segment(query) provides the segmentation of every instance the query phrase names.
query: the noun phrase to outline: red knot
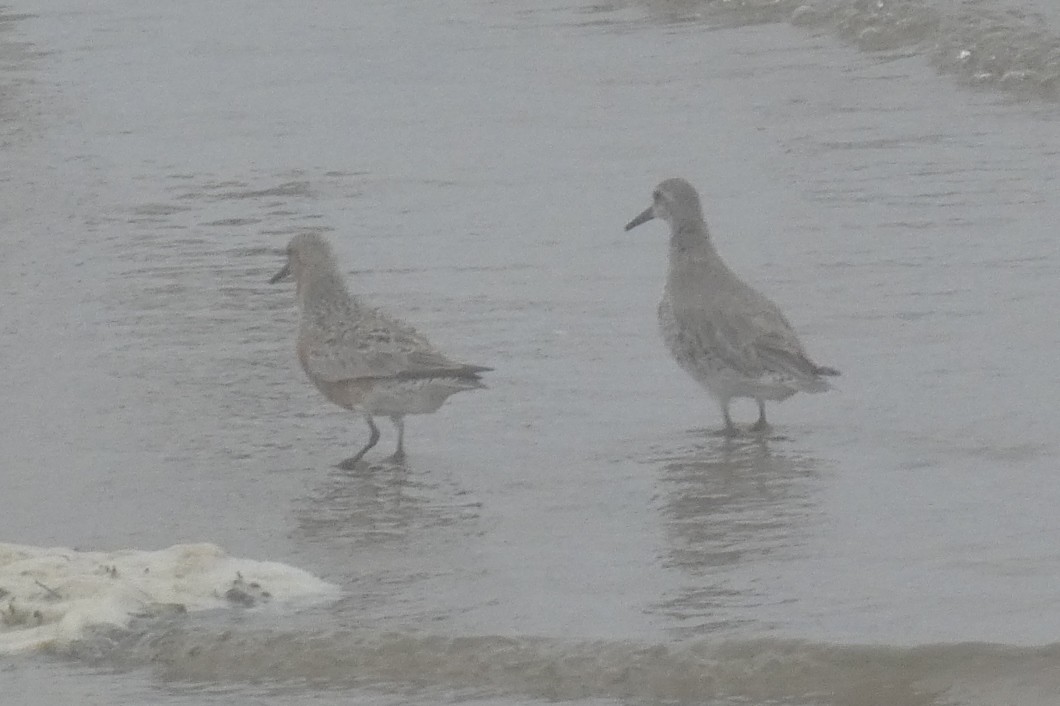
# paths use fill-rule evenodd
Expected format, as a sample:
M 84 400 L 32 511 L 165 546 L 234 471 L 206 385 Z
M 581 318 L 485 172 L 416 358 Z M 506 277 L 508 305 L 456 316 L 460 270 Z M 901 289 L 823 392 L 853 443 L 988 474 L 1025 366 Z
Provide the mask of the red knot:
M 758 432 L 768 431 L 764 402 L 784 400 L 800 391 L 815 393 L 826 391 L 832 387 L 823 377 L 839 375 L 837 370 L 815 364 L 808 356 L 789 322 L 773 302 L 738 278 L 717 253 L 703 217 L 698 193 L 686 180 L 674 178 L 661 182 L 653 192 L 653 204 L 625 226 L 627 231 L 656 217 L 667 222 L 671 228 L 669 268 L 664 294 L 658 310 L 661 333 L 676 362 L 718 401 L 723 415 L 726 435 L 738 434 L 729 412 L 730 400 L 742 397 L 756 399 L 760 417 L 750 430 Z
M 454 362 L 433 348 L 428 340 L 407 324 L 361 302 L 349 292 L 326 239 L 314 233 L 296 235 L 287 246 L 287 263 L 269 282 L 274 283 L 293 277 L 296 283 L 300 320 L 297 342 L 297 355 L 308 378 L 327 399 L 343 408 L 361 413 L 369 425 L 370 439 L 355 455 L 341 462 L 338 467 L 350 470 L 377 443 L 380 434 L 372 415 L 389 416 L 398 433 L 396 450 L 390 461 L 403 462 L 404 415 L 434 413 L 452 393 L 483 388 L 479 375 L 491 368 Z

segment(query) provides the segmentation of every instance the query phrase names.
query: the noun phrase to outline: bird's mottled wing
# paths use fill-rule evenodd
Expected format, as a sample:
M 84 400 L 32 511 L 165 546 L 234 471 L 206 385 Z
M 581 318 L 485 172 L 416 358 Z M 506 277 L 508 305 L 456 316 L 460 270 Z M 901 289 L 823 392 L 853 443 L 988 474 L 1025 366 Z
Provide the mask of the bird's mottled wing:
M 372 378 L 401 376 L 422 377 L 434 371 L 458 371 L 464 367 L 434 350 L 427 340 L 413 328 L 378 311 L 365 308 L 352 313 L 339 325 L 333 325 L 321 330 L 321 335 L 307 334 L 303 362 L 310 374 L 320 379 L 333 382 L 358 378 Z
M 742 333 L 737 321 L 720 309 L 706 304 L 702 299 L 687 299 L 682 301 L 671 301 L 672 313 L 675 320 L 675 334 L 679 341 L 676 347 L 678 351 L 685 352 L 693 358 L 712 358 L 725 367 L 753 376 L 756 372 L 751 369 L 755 361 L 748 359 L 748 339 Z
M 727 366 L 750 378 L 756 378 L 770 373 L 789 378 L 814 378 L 816 367 L 807 357 L 791 325 L 777 308 L 764 298 L 757 297 L 752 300 L 737 301 L 717 299 L 708 304 L 701 300 L 690 302 L 685 311 L 676 311 L 677 316 L 682 319 L 688 336 L 694 337 L 696 346 L 708 351 Z M 701 309 L 693 309 L 697 304 Z
M 754 356 L 762 368 L 782 378 L 788 378 L 810 382 L 816 380 L 818 375 L 818 368 L 809 358 L 791 325 L 779 310 L 770 302 L 764 302 L 762 308 L 748 319 L 751 328 L 750 345 Z
M 312 378 L 328 382 L 334 382 L 371 376 L 373 368 L 370 358 L 372 352 L 363 341 L 351 336 L 349 330 L 324 332 L 309 330 L 303 330 L 299 339 L 298 350 L 299 358 L 307 374 Z

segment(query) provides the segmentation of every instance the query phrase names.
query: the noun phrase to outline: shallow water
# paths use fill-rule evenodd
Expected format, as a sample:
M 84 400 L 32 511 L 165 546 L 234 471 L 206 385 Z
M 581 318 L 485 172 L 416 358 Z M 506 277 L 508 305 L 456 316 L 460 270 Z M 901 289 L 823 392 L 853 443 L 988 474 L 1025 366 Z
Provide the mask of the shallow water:
M 211 541 L 234 556 L 288 563 L 340 586 L 342 599 L 285 615 L 233 609 L 149 621 L 0 660 L 3 703 L 388 703 L 585 701 L 816 704 L 1052 704 L 1060 690 L 1057 429 L 1058 171 L 1056 12 L 1035 3 L 894 3 L 883 12 L 860 3 L 640 2 L 533 6 L 457 0 L 441 3 L 191 3 L 129 7 L 122 3 L 16 3 L 0 12 L 0 223 L 4 232 L 0 438 L 6 457 L 0 541 L 107 551 Z M 715 405 L 668 359 L 654 326 L 667 255 L 663 225 L 621 232 L 661 178 L 677 174 L 698 186 L 719 250 L 735 270 L 781 304 L 816 360 L 843 370 L 838 391 L 772 406 L 773 438 L 727 442 L 708 434 L 721 424 Z M 408 420 L 409 468 L 343 473 L 332 466 L 364 442 L 364 423 L 321 400 L 295 362 L 293 288 L 267 285 L 289 236 L 308 229 L 328 234 L 355 291 L 411 321 L 454 358 L 493 366 L 486 391 L 454 397 L 438 414 Z M 385 427 L 378 459 L 394 440 Z

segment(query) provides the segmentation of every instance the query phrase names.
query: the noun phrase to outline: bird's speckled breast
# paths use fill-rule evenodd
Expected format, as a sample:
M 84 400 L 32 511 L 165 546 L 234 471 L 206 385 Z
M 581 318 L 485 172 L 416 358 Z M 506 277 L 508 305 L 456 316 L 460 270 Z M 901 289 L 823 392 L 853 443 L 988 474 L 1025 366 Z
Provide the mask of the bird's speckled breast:
M 718 371 L 721 362 L 703 347 L 692 329 L 678 320 L 673 308 L 669 293 L 667 291 L 660 302 L 658 309 L 658 321 L 661 334 L 665 343 L 676 361 L 681 367 L 703 385 L 708 385 L 708 378 Z

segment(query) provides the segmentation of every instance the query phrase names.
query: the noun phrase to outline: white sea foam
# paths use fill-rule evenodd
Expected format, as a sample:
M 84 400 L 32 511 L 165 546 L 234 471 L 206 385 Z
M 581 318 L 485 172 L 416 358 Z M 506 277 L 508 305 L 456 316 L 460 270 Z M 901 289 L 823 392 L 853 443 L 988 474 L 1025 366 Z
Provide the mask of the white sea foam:
M 213 544 L 183 544 L 156 551 L 124 550 L 109 552 L 86 552 L 65 548 L 48 548 L 0 543 L 0 654 L 26 651 L 77 640 L 92 626 L 126 627 L 133 618 L 238 606 L 249 607 L 268 603 L 287 606 L 311 604 L 336 597 L 339 588 L 297 568 L 280 563 L 232 557 Z

